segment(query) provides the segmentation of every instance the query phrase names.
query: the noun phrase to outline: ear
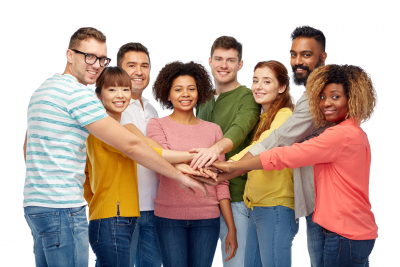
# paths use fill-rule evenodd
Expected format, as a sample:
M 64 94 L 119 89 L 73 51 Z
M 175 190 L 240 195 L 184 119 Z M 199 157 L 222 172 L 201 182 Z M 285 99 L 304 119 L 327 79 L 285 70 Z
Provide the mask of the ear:
M 73 59 L 73 54 L 71 50 L 69 49 L 67 49 L 66 54 L 67 59 L 68 63 L 72 63 Z
M 320 57 L 320 59 L 321 63 L 322 61 L 321 66 L 324 66 L 325 65 L 325 61 L 327 57 L 327 53 L 325 52 L 323 52 Z
M 209 65 L 211 69 L 212 58 L 210 57 L 209 57 Z
M 243 66 L 243 61 L 242 59 L 239 63 L 238 70 L 239 71 Z
M 98 99 L 102 102 L 101 94 L 96 93 Z
M 278 90 L 278 93 L 281 94 L 284 92 L 285 92 L 286 88 L 286 85 L 281 86 Z

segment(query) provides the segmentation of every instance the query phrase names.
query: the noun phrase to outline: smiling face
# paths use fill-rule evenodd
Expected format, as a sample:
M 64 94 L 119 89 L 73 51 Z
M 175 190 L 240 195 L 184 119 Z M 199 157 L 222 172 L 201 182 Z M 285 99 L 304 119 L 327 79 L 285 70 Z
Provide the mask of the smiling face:
M 299 37 L 294 40 L 290 51 L 291 57 L 290 63 L 294 74 L 293 78 L 296 85 L 305 85 L 308 77 L 313 70 L 319 66 L 323 66 L 327 55 L 326 52 L 322 52 L 322 48 L 314 38 Z
M 141 95 L 144 89 L 148 86 L 150 77 L 150 64 L 148 56 L 143 52 L 134 51 L 130 51 L 126 53 L 125 52 L 121 66 L 128 74 L 130 76 L 132 84 L 132 89 L 133 95 Z
M 237 72 L 241 69 L 243 65 L 243 61 L 239 62 L 238 57 L 238 51 L 232 48 L 231 49 L 215 48 L 213 55 L 209 59 L 209 65 L 212 71 L 212 74 L 214 78 L 216 83 L 221 84 L 226 84 L 234 82 L 237 82 Z
M 179 76 L 173 80 L 170 92 L 168 99 L 174 107 L 174 111 L 188 111 L 193 112 L 193 109 L 197 103 L 198 95 L 197 87 L 195 79 L 193 77 L 185 75 L 186 76 Z
M 68 63 L 71 64 L 71 71 L 73 76 L 81 83 L 85 85 L 90 84 L 94 84 L 104 68 L 100 66 L 99 59 L 92 65 L 85 63 L 85 55 L 77 53 L 71 50 L 67 50 L 67 55 Z M 79 45 L 76 49 L 84 53 L 92 54 L 98 57 L 107 57 L 107 52 L 106 43 L 100 42 L 92 38 L 85 40 L 81 41 Z
M 261 104 L 264 112 L 266 112 L 270 106 L 277 98 L 279 94 L 283 93 L 286 89 L 286 85 L 280 85 L 274 73 L 267 67 L 262 68 L 257 68 L 254 73 L 253 82 L 251 87 L 255 101 L 259 104 Z
M 337 124 L 343 121 L 346 117 L 349 111 L 348 100 L 344 91 L 342 84 L 331 83 L 331 84 L 326 85 L 320 95 L 320 101 L 319 106 L 321 110 L 324 114 L 327 121 L 333 122 Z
M 129 87 L 110 86 L 101 90 L 101 94 L 97 95 L 109 115 L 118 121 L 122 113 L 128 105 L 130 101 L 131 96 L 131 92 Z

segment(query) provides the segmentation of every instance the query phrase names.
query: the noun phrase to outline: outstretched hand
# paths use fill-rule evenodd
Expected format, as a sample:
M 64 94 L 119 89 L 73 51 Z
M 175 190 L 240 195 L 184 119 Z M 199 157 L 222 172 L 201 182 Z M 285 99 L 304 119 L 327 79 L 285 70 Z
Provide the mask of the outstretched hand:
M 179 186 L 187 191 L 191 194 L 194 195 L 195 193 L 194 188 L 200 189 L 203 193 L 206 198 L 207 198 L 209 197 L 209 193 L 205 185 L 202 183 L 186 175 L 182 174 L 179 180 L 176 180 Z
M 201 168 L 205 166 L 207 167 L 211 165 L 214 161 L 218 159 L 220 155 L 220 150 L 216 147 L 213 146 L 209 148 L 194 148 L 188 151 L 191 153 L 197 153 L 197 154 L 193 159 L 190 165 L 193 169 Z
M 201 176 L 207 178 L 211 178 L 215 180 L 217 179 L 217 172 L 215 172 L 211 169 L 200 168 L 197 170 L 196 170 L 192 168 L 187 164 L 183 163 L 179 163 L 177 164 L 173 164 L 176 169 L 185 174 L 190 175 L 197 176 Z
M 231 161 L 226 162 L 224 161 L 220 161 L 219 160 L 215 161 L 212 165 L 213 166 L 219 170 L 220 170 L 227 173 L 232 173 L 233 171 L 233 169 L 232 171 L 230 167 L 231 165 Z

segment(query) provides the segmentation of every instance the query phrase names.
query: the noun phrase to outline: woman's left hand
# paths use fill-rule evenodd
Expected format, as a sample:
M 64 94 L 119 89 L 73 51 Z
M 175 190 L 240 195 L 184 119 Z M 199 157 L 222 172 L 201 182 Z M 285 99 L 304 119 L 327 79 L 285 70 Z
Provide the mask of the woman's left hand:
M 238 248 L 237 240 L 236 235 L 236 229 L 229 231 L 228 232 L 225 242 L 226 254 L 228 254 L 230 250 L 230 255 L 226 258 L 225 262 L 226 262 L 233 258 L 235 255 Z

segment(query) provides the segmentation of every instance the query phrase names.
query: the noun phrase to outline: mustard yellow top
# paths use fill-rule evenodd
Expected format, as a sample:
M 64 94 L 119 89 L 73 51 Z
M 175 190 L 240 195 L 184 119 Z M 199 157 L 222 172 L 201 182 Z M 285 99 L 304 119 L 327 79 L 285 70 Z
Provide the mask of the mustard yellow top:
M 282 171 L 272 170 L 271 171 L 257 170 L 249 171 L 244 193 L 243 198 L 247 207 L 252 208 L 255 206 L 267 207 L 280 205 L 288 207 L 294 210 L 294 197 L 293 174 L 293 169 L 284 168 Z M 278 128 L 286 121 L 288 117 L 292 115 L 292 111 L 288 108 L 282 108 L 277 113 L 271 125 L 270 129 L 262 133 L 259 139 L 231 158 L 233 161 L 237 161 L 241 159 L 255 144 L 260 142 L 267 137 L 274 130 Z M 261 114 L 260 118 L 260 122 L 265 120 L 267 114 Z
M 88 204 L 89 210 L 89 221 L 119 216 L 126 217 L 140 217 L 137 175 L 137 166 L 136 162 L 127 157 L 123 153 L 90 134 L 87 139 L 86 143 L 87 149 L 87 157 L 85 173 L 86 179 L 84 186 L 84 196 Z M 153 148 L 157 153 L 162 154 L 162 149 Z

